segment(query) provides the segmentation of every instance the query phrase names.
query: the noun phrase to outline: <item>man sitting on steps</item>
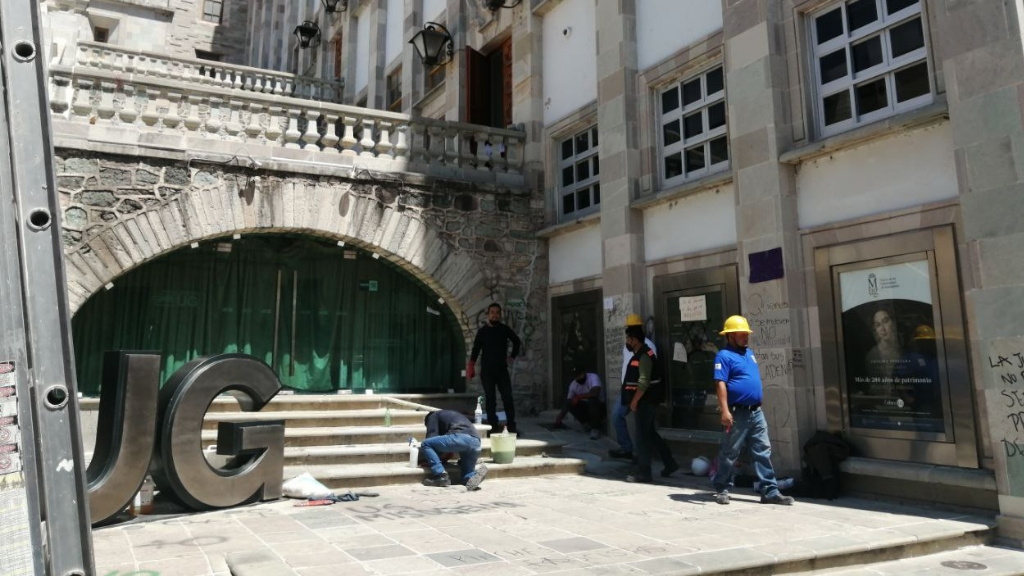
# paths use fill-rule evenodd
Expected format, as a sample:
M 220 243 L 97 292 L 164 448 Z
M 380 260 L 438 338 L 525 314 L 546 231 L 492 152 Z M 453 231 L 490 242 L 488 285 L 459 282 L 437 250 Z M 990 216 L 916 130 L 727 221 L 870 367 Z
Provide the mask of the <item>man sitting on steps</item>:
M 439 454 L 458 453 L 461 472 L 461 483 L 465 484 L 468 491 L 477 490 L 488 471 L 485 465 L 475 466 L 480 454 L 481 442 L 474 425 L 468 418 L 457 412 L 449 410 L 441 410 L 428 413 L 424 420 L 427 431 L 424 441 L 420 444 L 420 457 L 426 461 L 430 468 L 432 475 L 421 482 L 426 486 L 446 487 L 451 485 L 451 481 Z

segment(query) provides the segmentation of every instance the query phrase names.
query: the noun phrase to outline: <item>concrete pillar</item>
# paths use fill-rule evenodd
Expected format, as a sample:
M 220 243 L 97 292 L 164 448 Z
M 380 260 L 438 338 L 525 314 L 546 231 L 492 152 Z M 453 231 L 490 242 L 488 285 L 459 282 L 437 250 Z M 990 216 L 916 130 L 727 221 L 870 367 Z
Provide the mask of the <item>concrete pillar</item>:
M 739 254 L 741 309 L 729 313 L 743 313 L 754 331 L 749 344 L 760 359 L 774 358 L 785 364 L 792 361 L 795 350 L 802 354 L 806 346 L 806 336 L 802 332 L 805 303 L 798 229 L 794 167 L 778 162 L 779 151 L 789 147 L 793 131 L 785 106 L 788 83 L 785 54 L 777 52 L 786 45 L 784 38 L 786 26 L 793 26 L 781 3 L 768 0 L 723 0 L 726 83 L 731 160 L 735 181 L 737 230 Z M 769 424 L 774 466 L 781 471 L 799 471 L 801 440 L 798 435 L 796 397 L 812 398 L 809 383 L 795 371 L 765 380 L 765 414 Z M 750 257 L 781 248 L 783 277 L 752 283 Z M 813 424 L 806 431 L 814 431 Z
M 644 224 L 641 212 L 630 207 L 630 202 L 638 192 L 641 172 L 640 159 L 637 77 L 638 71 L 635 3 L 612 0 L 597 0 L 597 19 L 598 124 L 601 136 L 599 157 L 601 169 L 601 230 L 603 246 L 603 290 L 605 301 L 614 303 L 611 310 L 605 309 L 605 326 L 606 372 L 608 383 L 608 403 L 611 407 L 618 401 L 625 320 L 629 313 L 642 313 L 645 290 L 644 263 Z
M 1024 403 L 1008 401 L 1024 390 L 1024 258 L 1021 251 L 1024 240 L 1024 60 L 1022 41 L 1023 7 L 1019 1 L 985 0 L 937 0 L 934 4 L 938 26 L 933 32 L 945 75 L 961 201 L 966 258 L 962 260 L 969 334 L 976 378 L 981 380 L 994 454 L 1000 512 L 999 521 L 1000 535 L 1024 544 L 1024 417 Z

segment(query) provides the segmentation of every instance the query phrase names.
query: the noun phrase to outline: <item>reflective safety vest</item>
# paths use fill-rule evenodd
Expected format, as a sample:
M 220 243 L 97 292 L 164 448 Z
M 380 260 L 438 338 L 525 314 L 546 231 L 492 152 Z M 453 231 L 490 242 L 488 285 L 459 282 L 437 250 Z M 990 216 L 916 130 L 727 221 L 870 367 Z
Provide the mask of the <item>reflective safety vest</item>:
M 650 378 L 650 384 L 640 401 L 658 403 L 662 402 L 663 398 L 661 367 L 656 354 L 645 343 L 633 356 L 628 364 L 625 378 L 622 385 L 620 398 L 622 405 L 628 406 L 632 401 L 637 389 L 640 375 L 640 358 L 644 355 L 649 356 L 652 362 L 652 368 Z

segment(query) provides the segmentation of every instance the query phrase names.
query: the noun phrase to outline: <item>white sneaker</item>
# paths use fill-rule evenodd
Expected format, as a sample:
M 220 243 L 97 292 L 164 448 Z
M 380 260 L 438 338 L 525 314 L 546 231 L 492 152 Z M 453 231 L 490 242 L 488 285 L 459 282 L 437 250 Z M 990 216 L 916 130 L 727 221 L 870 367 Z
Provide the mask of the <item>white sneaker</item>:
M 595 428 L 596 429 L 591 429 L 589 437 L 592 440 L 597 440 L 599 437 L 599 431 Z

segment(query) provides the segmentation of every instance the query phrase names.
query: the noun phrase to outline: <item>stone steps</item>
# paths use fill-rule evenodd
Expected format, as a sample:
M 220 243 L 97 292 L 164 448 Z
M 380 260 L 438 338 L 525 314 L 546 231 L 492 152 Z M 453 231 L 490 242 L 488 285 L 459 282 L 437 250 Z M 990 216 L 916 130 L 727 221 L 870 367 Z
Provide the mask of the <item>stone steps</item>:
M 356 488 L 401 484 L 417 484 L 426 476 L 422 468 L 409 468 L 407 456 L 399 462 L 384 464 L 363 464 L 343 466 L 286 466 L 284 475 L 286 479 L 308 472 L 332 490 L 341 491 Z M 584 470 L 586 461 L 573 458 L 531 456 L 521 457 L 517 455 L 511 464 L 493 464 L 489 458 L 481 458 L 479 462 L 487 465 L 489 472 L 487 478 L 488 482 L 494 479 L 559 474 L 581 474 Z M 458 465 L 450 463 L 447 467 L 453 478 L 458 477 Z
M 285 427 L 285 448 L 321 446 L 344 446 L 374 444 L 393 444 L 400 445 L 405 449 L 409 437 L 422 440 L 427 432 L 421 421 L 415 425 L 395 425 L 390 427 L 378 426 L 322 427 Z M 204 448 L 217 443 L 217 433 L 215 429 L 207 429 L 202 432 L 202 444 Z M 485 425 L 476 426 L 480 436 L 484 438 L 489 427 Z
M 407 445 L 391 443 L 392 444 L 370 444 L 343 446 L 320 446 L 285 448 L 284 461 L 286 466 L 332 466 L 372 464 L 399 464 L 408 462 L 409 450 Z M 545 454 L 550 456 L 560 454 L 562 445 L 537 440 L 517 439 L 516 457 L 530 457 Z M 490 441 L 484 438 L 481 443 L 481 459 L 489 459 L 491 455 Z
M 205 416 L 203 430 L 217 430 L 218 422 L 251 422 L 277 420 L 284 420 L 286 428 L 341 427 L 368 426 L 383 426 L 386 409 L 372 409 L 325 411 L 269 411 L 265 409 L 259 412 L 211 412 Z M 392 426 L 415 425 L 422 425 L 427 410 L 390 409 Z

